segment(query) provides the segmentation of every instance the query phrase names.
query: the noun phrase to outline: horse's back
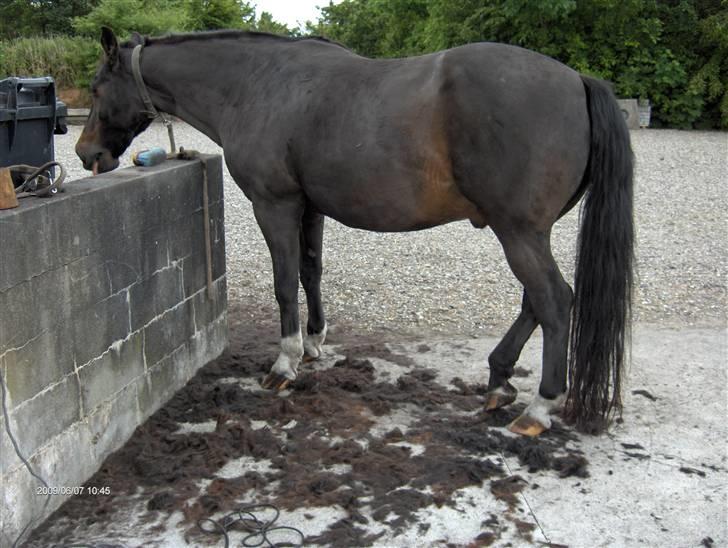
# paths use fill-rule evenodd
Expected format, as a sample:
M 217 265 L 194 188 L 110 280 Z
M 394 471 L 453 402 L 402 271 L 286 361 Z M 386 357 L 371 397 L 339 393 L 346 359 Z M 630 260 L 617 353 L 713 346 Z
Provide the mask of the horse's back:
M 412 58 L 377 60 L 363 58 L 341 48 L 311 43 L 300 49 L 289 64 L 276 111 L 264 113 L 268 124 L 254 133 L 257 139 L 277 140 L 267 150 L 285 149 L 285 157 L 308 199 L 323 213 L 354 227 L 387 231 L 411 230 L 467 218 L 482 227 L 504 213 L 521 220 L 534 219 L 549 226 L 578 187 L 588 153 L 588 118 L 583 87 L 578 73 L 551 59 L 517 47 L 490 43 L 475 44 Z M 264 170 L 275 163 L 260 154 L 256 160 Z

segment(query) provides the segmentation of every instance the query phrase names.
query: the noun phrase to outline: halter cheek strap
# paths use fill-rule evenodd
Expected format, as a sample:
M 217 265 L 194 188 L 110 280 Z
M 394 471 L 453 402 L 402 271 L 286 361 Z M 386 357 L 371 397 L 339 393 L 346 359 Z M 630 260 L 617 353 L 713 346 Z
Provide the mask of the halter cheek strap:
M 142 100 L 147 110 L 146 113 L 150 119 L 160 118 L 167 129 L 171 150 L 174 155 L 176 149 L 174 136 L 172 122 L 154 107 L 150 96 L 143 80 L 140 67 L 140 59 L 143 46 L 140 44 L 135 46 L 132 52 L 131 62 L 132 66 L 132 73 Z

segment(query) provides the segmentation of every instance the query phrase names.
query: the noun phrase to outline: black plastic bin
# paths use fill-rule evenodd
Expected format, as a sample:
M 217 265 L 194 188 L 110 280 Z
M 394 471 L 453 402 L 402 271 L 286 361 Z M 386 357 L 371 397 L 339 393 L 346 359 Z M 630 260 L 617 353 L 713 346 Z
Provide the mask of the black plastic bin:
M 56 100 L 54 80 L 50 77 L 32 78 L 9 77 L 0 81 L 0 167 L 21 164 L 39 166 L 54 159 L 54 134 L 65 134 L 67 130 L 66 122 L 67 110 L 65 104 Z

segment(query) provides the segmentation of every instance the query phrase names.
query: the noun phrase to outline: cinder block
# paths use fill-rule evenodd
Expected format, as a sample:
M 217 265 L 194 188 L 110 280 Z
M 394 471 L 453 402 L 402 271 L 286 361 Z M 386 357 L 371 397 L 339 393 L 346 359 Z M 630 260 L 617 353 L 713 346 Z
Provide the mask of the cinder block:
M 194 375 L 198 368 L 221 354 L 227 346 L 228 334 L 227 314 L 225 311 L 218 317 L 201 327 L 196 336 L 191 339 L 189 353 L 192 358 L 190 363 L 195 367 L 188 372 L 190 377 Z
M 206 285 L 206 254 L 204 232 L 204 218 L 202 212 L 198 212 L 183 223 L 179 223 L 169 228 L 175 235 L 170 238 L 170 256 L 174 258 L 184 257 L 183 267 L 184 277 L 184 291 L 185 297 L 191 295 Z M 211 243 L 213 280 L 225 274 L 225 251 L 224 228 L 215 217 L 221 213 L 221 206 L 217 205 L 211 212 Z
M 190 213 L 188 217 L 176 221 L 171 223 L 164 228 L 167 235 L 170 258 L 175 259 L 189 255 L 198 256 L 204 259 L 204 224 L 202 211 L 196 211 Z
M 76 364 L 80 366 L 99 356 L 109 348 L 115 342 L 123 339 L 130 333 L 129 322 L 128 294 L 124 292 L 115 295 L 79 311 L 75 314 L 72 322 L 73 332 L 73 340 Z
M 142 272 L 140 257 L 142 253 L 132 251 L 138 244 L 132 246 L 127 242 L 119 242 L 119 246 L 123 247 L 123 251 L 115 254 L 107 258 L 104 263 L 112 294 L 128 288 L 134 284 L 142 281 Z M 138 239 L 134 238 L 133 241 L 138 243 Z
M 227 294 L 226 277 L 221 277 L 214 281 L 212 298 L 208 297 L 207 292 L 204 288 L 193 296 L 191 300 L 194 307 L 194 316 L 197 329 L 200 330 L 204 326 L 213 322 L 222 314 L 226 311 L 227 305 Z
M 142 279 L 148 279 L 152 273 L 169 266 L 171 257 L 169 249 L 168 236 L 164 228 L 160 227 L 152 230 L 146 230 L 130 238 L 137 240 L 139 246 L 141 265 Z
M 107 298 L 112 294 L 111 283 L 107 271 L 106 263 L 98 253 L 74 260 L 65 267 L 65 275 L 70 286 L 70 292 L 72 307 L 74 311 L 90 306 Z
M 31 455 L 49 440 L 69 427 L 75 422 L 80 421 L 79 390 L 77 378 L 73 374 L 67 376 L 60 382 L 29 400 L 11 412 L 12 421 L 21 451 L 25 455 Z
M 192 302 L 188 300 L 169 310 L 150 323 L 144 330 L 144 343 L 146 363 L 149 369 L 186 342 L 195 332 L 194 312 Z
M 92 252 L 104 253 L 105 251 L 114 249 L 115 243 L 141 231 L 156 227 L 162 226 L 159 217 L 161 209 L 161 195 L 150 199 L 144 191 L 146 183 L 139 173 L 127 173 L 126 181 L 119 181 L 103 188 L 103 192 L 97 190 L 86 193 L 82 196 L 85 213 L 76 219 L 77 230 L 84 247 Z
M 72 329 L 69 323 L 61 322 L 53 328 L 41 332 L 33 339 L 20 348 L 9 351 L 5 356 L 3 364 L 6 371 L 6 380 L 9 397 L 14 407 L 29 399 L 50 385 L 59 381 L 74 370 L 73 363 Z
M 31 280 L 22 282 L 10 288 L 0 292 L 0 354 L 9 348 L 21 346 L 44 331 L 56 328 L 57 324 L 70 315 L 70 282 L 64 267 L 39 274 Z
M 48 256 L 49 267 L 53 268 L 68 264 L 91 253 L 87 240 L 93 233 L 88 226 L 89 210 L 83 203 L 71 198 L 68 192 L 62 195 L 54 197 L 52 202 L 46 202 L 47 224 L 41 225 L 43 237 L 34 239 L 34 243 L 38 240 L 43 240 L 44 249 Z
M 117 236 L 113 242 L 113 247 L 106 248 L 104 256 L 113 293 L 149 278 L 153 272 L 163 269 L 169 265 L 169 255 L 166 231 L 161 227 L 155 227 L 138 233 Z
M 111 399 L 98 406 L 87 415 L 87 422 L 91 440 L 90 449 L 94 462 L 100 462 L 112 452 L 121 447 L 141 422 L 138 405 L 138 386 L 144 382 L 144 374 L 135 381 L 126 386 Z
M 143 327 L 164 312 L 184 300 L 182 265 L 181 263 L 177 266 L 170 266 L 157 272 L 150 277 L 130 287 L 129 293 L 131 316 L 131 326 L 134 331 Z
M 183 276 L 183 292 L 186 299 L 206 286 L 206 264 L 203 253 L 191 255 L 182 260 L 181 264 Z
M 85 417 L 101 404 L 108 403 L 114 394 L 129 384 L 135 379 L 144 375 L 145 371 L 144 367 L 143 336 L 142 332 L 138 332 L 131 335 L 125 340 L 81 368 L 78 372 L 81 385 L 82 412 Z
M 186 374 L 187 367 L 186 365 L 189 360 L 189 345 L 185 344 L 172 353 L 166 356 L 150 367 L 143 383 L 138 385 L 138 403 L 142 419 L 145 420 L 150 416 L 174 395 L 174 393 L 185 385 L 189 378 Z
M 49 221 L 47 209 L 37 204 L 33 208 L 26 205 L 24 200 L 18 208 L 4 211 L 0 217 L 0 233 L 2 237 L 3 260 L 0 261 L 0 291 L 3 291 L 42 273 L 52 269 L 55 259 L 53 255 L 49 253 L 49 247 L 43 238 L 34 238 L 34 245 L 28 246 L 28 239 L 37 234 L 28 234 L 28 219 L 33 219 L 33 228 L 41 227 L 47 228 Z
M 193 164 L 182 162 L 174 162 L 184 168 L 173 178 L 168 177 L 155 181 L 149 180 L 148 193 L 155 195 L 163 194 L 164 198 L 159 210 L 159 218 L 163 227 L 178 220 L 188 217 L 201 206 L 201 193 L 196 192 L 196 188 L 200 187 L 199 168 Z

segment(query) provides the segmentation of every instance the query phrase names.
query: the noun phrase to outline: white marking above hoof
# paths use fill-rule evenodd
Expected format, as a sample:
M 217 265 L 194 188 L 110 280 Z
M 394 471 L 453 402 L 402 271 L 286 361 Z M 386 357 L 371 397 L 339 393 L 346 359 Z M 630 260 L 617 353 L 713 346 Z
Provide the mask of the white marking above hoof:
M 564 394 L 558 396 L 552 400 L 547 399 L 538 394 L 537 394 L 532 401 L 523 412 L 521 416 L 527 416 L 539 422 L 547 429 L 551 427 L 552 423 L 550 415 L 554 413 L 559 409 L 566 399 L 566 395 Z
M 325 323 L 320 333 L 307 334 L 303 342 L 305 354 L 313 358 L 319 358 L 322 353 L 322 346 L 325 340 L 327 332 L 327 324 Z
M 297 375 L 297 370 L 303 356 L 304 349 L 301 332 L 300 332 L 281 339 L 281 351 L 276 361 L 271 368 L 271 373 L 275 373 L 284 376 L 289 379 L 294 380 Z
M 489 394 L 492 394 L 504 396 L 512 396 L 518 392 L 509 382 L 508 387 L 504 386 L 499 386 L 496 388 L 488 391 Z

